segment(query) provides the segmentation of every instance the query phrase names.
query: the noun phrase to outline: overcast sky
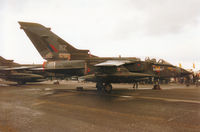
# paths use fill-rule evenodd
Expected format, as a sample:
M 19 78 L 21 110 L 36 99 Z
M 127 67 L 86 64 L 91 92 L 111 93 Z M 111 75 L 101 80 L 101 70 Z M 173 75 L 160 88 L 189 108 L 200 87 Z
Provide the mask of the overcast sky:
M 26 35 L 20 28 L 18 21 L 35 22 L 39 23 L 47 27 L 51 27 L 52 31 L 77 48 L 90 50 L 92 54 L 99 56 L 110 56 L 135 57 L 144 58 L 148 56 L 151 57 L 162 58 L 175 65 L 181 63 L 184 68 L 192 68 L 192 64 L 196 63 L 196 69 L 200 69 L 200 0 L 0 0 L 0 51 L 0 55 L 8 59 L 12 59 L 19 63 L 41 63 L 45 60 L 43 60 Z

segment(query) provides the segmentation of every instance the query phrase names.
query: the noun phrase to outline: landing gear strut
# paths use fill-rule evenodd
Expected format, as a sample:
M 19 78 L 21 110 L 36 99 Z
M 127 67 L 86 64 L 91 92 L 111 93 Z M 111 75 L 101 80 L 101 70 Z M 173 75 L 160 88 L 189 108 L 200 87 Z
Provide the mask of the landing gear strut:
M 133 84 L 133 88 L 134 90 L 138 89 L 138 82 L 134 82 Z
M 104 86 L 103 83 L 99 82 L 97 82 L 96 85 L 97 91 L 100 92 L 101 92 Z
M 97 91 L 100 92 L 111 93 L 112 89 L 112 85 L 110 83 L 106 83 L 98 82 L 96 84 Z
M 151 89 L 156 90 L 161 90 L 160 83 L 159 84 L 159 79 L 155 81 L 154 84 L 153 88 Z

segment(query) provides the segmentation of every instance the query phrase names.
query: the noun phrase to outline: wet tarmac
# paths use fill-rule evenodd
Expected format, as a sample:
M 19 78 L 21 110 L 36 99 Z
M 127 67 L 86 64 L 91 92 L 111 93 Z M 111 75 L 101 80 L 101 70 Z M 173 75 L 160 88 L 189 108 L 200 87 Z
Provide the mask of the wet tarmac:
M 194 86 L 186 87 L 183 85 L 177 85 L 173 84 L 167 85 L 162 85 L 162 90 L 151 90 L 152 86 L 150 85 L 141 85 L 138 90 L 133 90 L 132 85 L 126 84 L 114 84 L 112 94 L 104 94 L 96 92 L 95 85 L 94 83 L 80 83 L 69 81 L 71 82 L 63 82 L 59 85 L 53 85 L 48 82 L 19 86 L 12 84 L 0 84 L 0 132 L 72 132 L 100 132 L 104 131 L 109 132 L 127 131 L 146 132 L 152 131 L 153 132 L 200 132 L 200 88 Z M 82 86 L 84 87 L 83 91 L 77 91 L 76 86 Z

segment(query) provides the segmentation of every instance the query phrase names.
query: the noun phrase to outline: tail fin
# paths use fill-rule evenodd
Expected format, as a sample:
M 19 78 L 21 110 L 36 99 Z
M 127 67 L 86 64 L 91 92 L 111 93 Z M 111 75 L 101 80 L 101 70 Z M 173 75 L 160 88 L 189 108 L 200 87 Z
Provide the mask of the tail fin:
M 18 66 L 20 65 L 16 63 L 12 60 L 8 60 L 0 56 L 0 66 Z
M 47 28 L 42 25 L 37 23 L 23 22 L 19 22 L 20 26 L 21 24 L 21 30 L 22 28 L 32 42 L 42 57 L 46 60 L 63 60 L 61 59 L 76 60 L 85 59 L 92 56 L 89 54 L 89 50 L 81 50 L 77 49 L 59 37 L 51 31 L 50 32 L 50 28 Z M 96 57 L 97 56 L 93 56 L 91 57 Z

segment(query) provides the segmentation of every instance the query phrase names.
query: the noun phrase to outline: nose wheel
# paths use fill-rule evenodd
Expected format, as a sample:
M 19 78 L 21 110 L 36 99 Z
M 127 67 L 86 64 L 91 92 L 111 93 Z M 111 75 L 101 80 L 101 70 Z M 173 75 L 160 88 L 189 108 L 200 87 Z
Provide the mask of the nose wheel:
M 156 90 L 161 90 L 160 83 L 159 84 L 159 79 L 155 81 L 154 84 L 153 88 L 151 89 Z

